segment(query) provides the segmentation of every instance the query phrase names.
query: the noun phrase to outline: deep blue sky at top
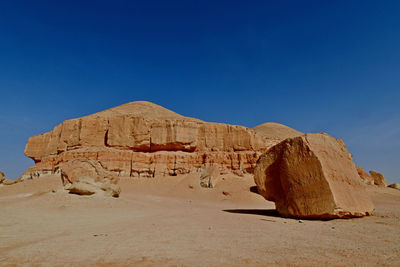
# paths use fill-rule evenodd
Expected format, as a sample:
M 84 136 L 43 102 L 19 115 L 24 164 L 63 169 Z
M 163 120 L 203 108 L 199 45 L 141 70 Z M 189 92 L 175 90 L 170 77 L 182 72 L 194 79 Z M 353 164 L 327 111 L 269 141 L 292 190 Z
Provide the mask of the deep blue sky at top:
M 304 132 L 327 132 L 345 141 L 355 158 L 357 164 L 383 172 L 391 182 L 400 179 L 400 16 L 400 1 L 213 1 L 1 1 L 0 6 L 0 85 L 1 95 L 0 118 L 0 167 L 10 178 L 16 178 L 34 162 L 23 155 L 24 146 L 29 136 L 48 131 L 64 120 L 90 114 L 108 108 L 136 100 L 149 100 L 184 115 L 210 121 L 223 122 L 251 127 L 270 121 L 280 122 Z

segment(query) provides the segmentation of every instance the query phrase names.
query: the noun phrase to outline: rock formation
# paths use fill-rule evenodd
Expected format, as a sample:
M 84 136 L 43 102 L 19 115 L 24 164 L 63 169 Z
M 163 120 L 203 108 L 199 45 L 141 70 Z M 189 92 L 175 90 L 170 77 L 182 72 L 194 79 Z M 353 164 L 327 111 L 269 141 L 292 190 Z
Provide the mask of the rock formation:
M 287 139 L 269 149 L 259 160 L 255 169 L 255 180 L 259 193 L 269 200 L 275 202 L 277 210 L 281 215 L 290 217 L 323 219 L 357 217 L 369 215 L 373 212 L 374 207 L 361 182 L 351 156 L 342 141 L 325 134 L 307 134 L 302 136 Z
M 254 130 L 241 126 L 237 126 L 219 123 L 209 123 L 196 119 L 185 117 L 157 105 L 147 102 L 133 102 L 84 117 L 65 121 L 49 132 L 29 138 L 24 153 L 35 161 L 35 165 L 25 172 L 21 180 L 54 173 L 63 164 L 74 159 L 92 159 L 100 162 L 105 169 L 112 172 L 118 176 L 143 177 L 152 177 L 156 175 L 173 175 L 194 172 L 207 165 L 217 165 L 221 172 L 234 171 L 239 173 L 246 172 L 252 172 L 260 155 L 269 148 L 283 139 L 275 135 L 273 139 L 260 134 Z
M 61 167 L 61 178 L 65 189 L 74 194 L 85 195 L 99 194 L 109 196 L 118 197 L 120 193 L 120 189 L 117 184 L 119 179 L 110 172 L 104 169 L 100 162 L 90 159 L 75 159 L 65 163 Z
M 6 179 L 4 173 L 0 171 L 0 184 Z
M 382 186 L 386 187 L 388 184 L 385 178 L 382 174 L 371 170 L 370 173 L 369 171 L 371 177 L 373 178 L 374 182 L 375 185 Z
M 369 175 L 368 175 L 362 167 L 357 166 L 357 171 L 360 177 L 364 183 L 370 185 L 374 185 L 374 179 Z

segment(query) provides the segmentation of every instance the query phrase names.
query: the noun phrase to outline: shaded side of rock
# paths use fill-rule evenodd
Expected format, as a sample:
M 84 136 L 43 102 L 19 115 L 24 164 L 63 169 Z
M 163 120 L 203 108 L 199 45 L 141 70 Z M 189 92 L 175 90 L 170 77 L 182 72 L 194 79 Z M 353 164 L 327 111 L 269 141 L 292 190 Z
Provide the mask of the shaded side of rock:
M 325 134 L 307 134 L 302 136 L 287 139 L 270 149 L 258 160 L 254 177 L 259 193 L 269 200 L 275 202 L 278 212 L 283 216 L 302 218 L 324 219 L 358 217 L 372 214 L 374 207 L 361 182 L 352 158 L 342 141 Z

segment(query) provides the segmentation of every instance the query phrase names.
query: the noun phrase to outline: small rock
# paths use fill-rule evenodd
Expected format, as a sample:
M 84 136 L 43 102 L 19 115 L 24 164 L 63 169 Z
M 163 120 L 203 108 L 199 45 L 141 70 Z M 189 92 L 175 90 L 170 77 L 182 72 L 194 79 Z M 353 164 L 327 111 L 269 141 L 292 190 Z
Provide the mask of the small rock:
M 303 220 L 300 220 L 297 222 L 302 223 L 303 223 Z
M 221 193 L 226 196 L 230 196 L 231 194 L 231 193 L 224 191 Z
M 219 178 L 220 173 L 217 167 L 215 166 L 209 166 L 205 168 L 202 171 L 200 178 L 200 186 L 206 188 L 214 188 L 216 185 L 217 181 Z
M 393 183 L 395 184 L 390 184 L 388 187 L 400 190 L 400 183 Z

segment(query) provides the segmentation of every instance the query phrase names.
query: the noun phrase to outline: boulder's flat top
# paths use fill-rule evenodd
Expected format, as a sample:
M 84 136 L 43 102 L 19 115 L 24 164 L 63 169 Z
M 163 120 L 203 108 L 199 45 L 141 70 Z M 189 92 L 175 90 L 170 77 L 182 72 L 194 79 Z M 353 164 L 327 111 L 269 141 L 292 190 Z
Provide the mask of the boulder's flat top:
M 120 183 L 122 190 L 121 197 L 117 199 L 109 198 L 81 197 L 60 192 L 52 193 L 50 189 L 61 188 L 61 181 L 50 177 L 27 181 L 10 186 L 0 187 L 0 266 L 10 265 L 79 266 L 230 266 L 369 266 L 400 266 L 400 190 L 372 186 L 366 187 L 376 207 L 374 216 L 357 219 L 322 221 L 296 220 L 279 217 L 273 210 L 274 204 L 265 200 L 259 195 L 250 191 L 250 187 L 254 186 L 253 177 L 249 175 L 243 177 L 225 176 L 215 189 L 200 189 L 195 175 L 171 177 L 157 177 L 153 179 L 122 179 Z

